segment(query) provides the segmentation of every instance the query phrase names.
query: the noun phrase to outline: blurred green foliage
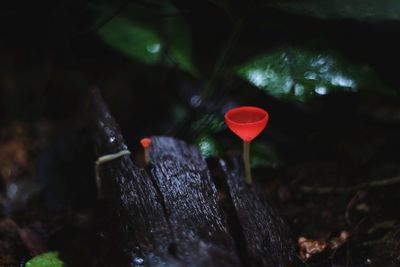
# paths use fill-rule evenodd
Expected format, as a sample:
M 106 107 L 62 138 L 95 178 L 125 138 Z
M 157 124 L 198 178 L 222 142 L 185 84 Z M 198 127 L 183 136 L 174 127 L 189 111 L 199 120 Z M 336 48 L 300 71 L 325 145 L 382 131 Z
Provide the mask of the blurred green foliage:
M 266 142 L 256 140 L 252 142 L 251 147 L 251 155 L 250 153 L 251 161 L 251 165 L 253 168 L 260 167 L 265 167 L 274 168 L 278 166 L 279 164 L 279 158 L 276 152 L 272 146 Z
M 381 90 L 385 88 L 372 68 L 367 65 L 355 64 L 350 62 L 336 53 L 329 51 L 317 52 L 307 49 L 290 47 L 292 48 L 281 48 L 259 56 L 249 61 L 242 66 L 238 67 L 236 71 L 239 75 L 255 86 L 268 93 L 280 98 L 304 101 L 319 95 L 324 95 L 331 92 L 340 90 L 349 91 L 356 91 L 360 88 L 375 89 Z
M 178 11 L 173 6 L 167 4 L 158 12 L 163 12 L 156 15 L 151 15 L 151 11 L 142 6 L 135 5 L 125 9 L 114 17 L 97 31 L 97 34 L 103 39 L 105 43 L 132 59 L 148 65 L 153 65 L 163 63 L 167 66 L 177 66 L 193 75 L 197 75 L 197 71 L 193 65 L 191 53 L 191 39 L 189 26 L 183 17 L 180 16 L 168 15 Z M 98 8 L 98 13 L 107 13 L 107 8 Z
M 361 88 L 380 90 L 386 89 L 373 69 L 367 64 L 353 62 L 337 53 L 334 48 L 319 52 L 317 47 L 308 48 L 279 46 L 272 50 L 261 54 L 252 59 L 245 59 L 245 63 L 236 67 L 234 72 L 252 84 L 271 95 L 288 100 L 306 101 L 317 96 L 340 90 L 349 91 L 356 91 Z M 97 31 L 98 35 L 109 45 L 133 60 L 149 65 L 162 64 L 167 67 L 174 66 L 186 71 L 195 76 L 200 77 L 198 69 L 192 58 L 192 28 L 185 16 L 173 15 L 180 10 L 168 1 L 157 6 L 156 12 L 140 5 L 134 4 L 123 10 Z M 304 1 L 286 1 L 272 2 L 272 6 L 288 11 L 324 18 L 387 19 L 395 19 L 400 18 L 400 13 L 396 11 L 400 6 L 392 1 L 385 1 L 381 4 L 371 2 L 369 6 L 359 1 L 338 1 L 324 2 L 308 0 Z M 226 11 L 227 7 L 233 7 L 232 2 L 225 1 L 210 1 L 216 6 Z M 269 8 L 271 4 L 259 4 L 261 8 Z M 218 62 L 218 58 L 209 58 L 210 63 Z M 107 8 L 99 8 L 100 13 L 106 13 Z M 198 128 L 200 122 L 195 121 L 193 127 Z M 214 67 L 211 63 L 210 70 Z
M 203 114 L 199 119 L 192 122 L 191 127 L 192 130 L 194 134 L 199 133 L 206 133 L 210 134 L 215 133 L 222 130 L 226 128 L 226 127 L 225 123 L 222 117 L 218 117 L 214 115 L 210 114 Z
M 200 151 L 204 157 L 216 156 L 220 154 L 221 150 L 220 152 L 221 149 L 218 144 L 218 141 L 213 138 L 209 136 L 201 136 L 201 137 L 195 140 L 195 144 L 197 145 L 200 150 Z
M 121 52 L 136 60 L 146 64 L 155 64 L 161 60 L 161 53 L 163 48 L 161 39 L 157 33 L 150 28 L 131 21 L 127 18 L 121 16 L 114 18 L 114 19 L 99 30 L 99 34 L 105 42 Z
M 58 252 L 48 252 L 43 254 L 42 254 L 35 257 L 27 262 L 25 266 L 28 267 L 62 267 L 65 265 L 64 264 L 59 258 Z

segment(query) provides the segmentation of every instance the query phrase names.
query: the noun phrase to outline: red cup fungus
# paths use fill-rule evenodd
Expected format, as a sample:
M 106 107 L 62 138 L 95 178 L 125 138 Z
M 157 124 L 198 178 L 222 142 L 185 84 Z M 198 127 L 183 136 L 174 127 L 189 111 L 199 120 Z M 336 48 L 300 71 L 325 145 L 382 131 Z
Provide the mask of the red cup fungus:
M 149 164 L 150 160 L 149 149 L 151 145 L 152 142 L 150 138 L 142 138 L 140 141 L 141 144 L 144 150 L 144 156 L 146 165 L 147 164 Z
M 243 155 L 245 170 L 245 181 L 247 184 L 251 184 L 252 180 L 250 164 L 250 142 L 261 133 L 266 126 L 268 122 L 269 118 L 269 114 L 265 110 L 258 107 L 250 106 L 244 106 L 230 109 L 225 115 L 225 120 L 228 127 L 233 132 L 243 140 Z

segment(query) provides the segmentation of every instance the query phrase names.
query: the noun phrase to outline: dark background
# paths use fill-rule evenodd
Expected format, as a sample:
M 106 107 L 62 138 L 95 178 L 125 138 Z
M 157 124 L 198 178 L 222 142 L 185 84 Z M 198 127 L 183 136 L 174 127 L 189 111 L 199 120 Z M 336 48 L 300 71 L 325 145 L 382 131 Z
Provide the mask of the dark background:
M 121 128 L 138 164 L 144 161 L 138 141 L 146 135 L 171 135 L 198 145 L 206 157 L 241 152 L 240 140 L 227 130 L 222 117 L 229 108 L 240 105 L 256 105 L 268 110 L 272 119 L 266 129 L 252 144 L 252 159 L 255 177 L 264 186 L 268 197 L 286 217 L 292 227 L 296 239 L 301 236 L 317 240 L 329 240 L 345 230 L 351 234 L 350 240 L 337 251 L 327 251 L 312 258 L 310 264 L 341 264 L 345 266 L 367 266 L 368 259 L 376 266 L 398 266 L 400 260 L 393 250 L 398 247 L 398 219 L 399 184 L 340 193 L 311 194 L 302 191 L 301 186 L 350 188 L 370 181 L 391 179 L 399 176 L 400 120 L 398 65 L 400 57 L 400 5 L 394 1 L 235 1 L 224 0 L 202 1 L 159 1 L 153 0 L 131 1 L 6 1 L 0 8 L 0 215 L 2 219 L 11 218 L 19 227 L 28 229 L 39 241 L 31 241 L 33 248 L 43 247 L 40 252 L 51 250 L 61 251 L 64 259 L 87 266 L 94 264 L 93 255 L 96 247 L 77 253 L 73 238 L 89 240 L 88 245 L 97 241 L 93 237 L 103 222 L 96 222 L 96 191 L 93 173 L 94 152 L 91 140 L 87 107 L 89 89 L 99 87 Z M 21 245 L 11 237 L 2 252 L 16 262 L 28 259 L 34 252 L 25 239 Z M 265 81 L 256 85 L 250 78 L 250 73 L 267 74 L 274 76 L 252 76 Z M 310 72 L 317 77 L 308 79 Z

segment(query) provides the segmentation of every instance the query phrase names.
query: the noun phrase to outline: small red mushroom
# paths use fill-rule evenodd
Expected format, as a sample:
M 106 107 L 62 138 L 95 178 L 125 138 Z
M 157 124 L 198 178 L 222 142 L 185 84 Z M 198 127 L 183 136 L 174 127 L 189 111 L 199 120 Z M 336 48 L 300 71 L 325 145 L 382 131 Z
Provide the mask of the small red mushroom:
M 150 161 L 149 148 L 150 147 L 152 142 L 150 138 L 142 138 L 140 142 L 144 149 L 144 153 L 145 163 L 148 164 L 149 164 Z
M 244 106 L 230 109 L 225 115 L 225 119 L 226 123 L 230 130 L 240 137 L 243 141 L 243 155 L 245 170 L 245 181 L 247 184 L 251 184 L 252 180 L 250 164 L 250 142 L 261 133 L 266 126 L 269 119 L 269 114 L 265 110 L 258 107 L 248 106 Z

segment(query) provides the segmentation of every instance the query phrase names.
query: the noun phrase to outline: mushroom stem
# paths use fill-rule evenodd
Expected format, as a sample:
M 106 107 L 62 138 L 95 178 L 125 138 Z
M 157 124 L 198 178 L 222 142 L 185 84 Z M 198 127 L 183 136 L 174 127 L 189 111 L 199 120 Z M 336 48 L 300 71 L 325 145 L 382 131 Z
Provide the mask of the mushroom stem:
M 251 183 L 252 185 L 252 179 L 250 161 L 250 142 L 247 141 L 243 141 L 243 156 L 245 171 L 245 182 L 250 185 Z
M 150 161 L 150 158 L 149 147 L 145 147 L 147 148 L 144 148 L 144 154 L 145 160 L 145 164 L 148 165 Z

